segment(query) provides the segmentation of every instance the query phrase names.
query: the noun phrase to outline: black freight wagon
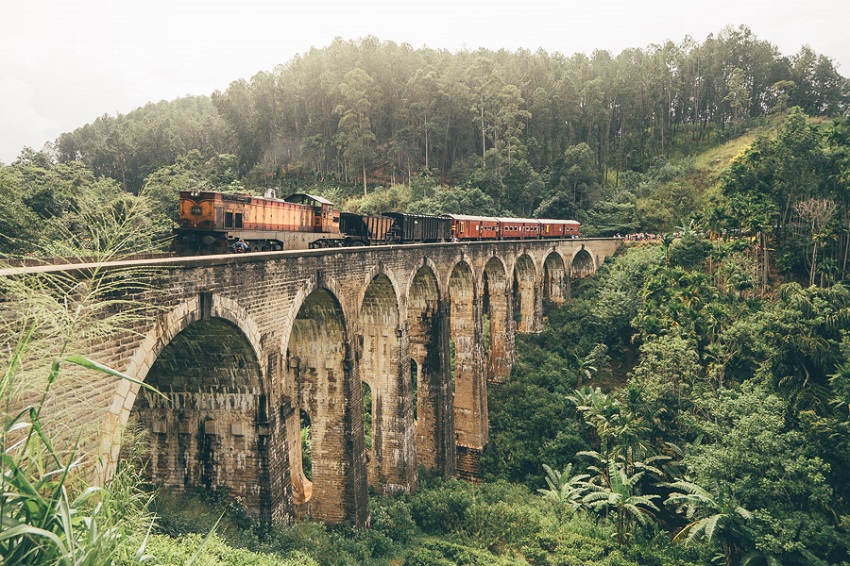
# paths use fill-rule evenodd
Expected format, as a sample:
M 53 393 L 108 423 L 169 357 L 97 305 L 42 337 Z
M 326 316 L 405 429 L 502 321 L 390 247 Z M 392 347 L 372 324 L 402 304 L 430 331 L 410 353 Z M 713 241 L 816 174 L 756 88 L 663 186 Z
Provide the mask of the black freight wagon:
M 385 216 L 369 216 L 346 212 L 340 212 L 340 232 L 345 234 L 345 246 L 385 244 L 392 240 L 393 219 Z
M 451 219 L 428 215 L 413 214 L 398 212 L 387 212 L 383 215 L 394 219 L 393 234 L 393 241 L 397 243 L 438 242 L 451 241 Z

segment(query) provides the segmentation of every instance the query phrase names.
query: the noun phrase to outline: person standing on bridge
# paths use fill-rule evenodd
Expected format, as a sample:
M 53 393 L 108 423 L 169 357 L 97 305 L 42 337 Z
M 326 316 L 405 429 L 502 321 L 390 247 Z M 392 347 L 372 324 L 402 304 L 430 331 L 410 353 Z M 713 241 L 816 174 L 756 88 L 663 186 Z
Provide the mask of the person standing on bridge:
M 239 238 L 236 238 L 235 242 L 232 244 L 231 249 L 233 253 L 247 253 L 250 249 L 248 245 L 243 241 Z

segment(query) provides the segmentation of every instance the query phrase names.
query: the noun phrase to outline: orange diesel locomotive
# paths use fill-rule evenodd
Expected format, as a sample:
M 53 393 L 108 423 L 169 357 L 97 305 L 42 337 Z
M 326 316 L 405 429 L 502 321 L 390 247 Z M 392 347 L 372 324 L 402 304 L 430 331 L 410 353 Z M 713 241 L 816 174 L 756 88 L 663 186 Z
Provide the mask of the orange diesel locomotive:
M 196 192 L 185 191 L 180 193 L 180 223 L 175 241 L 175 251 L 181 254 L 227 253 L 235 242 L 243 241 L 251 251 L 270 251 L 288 249 L 304 249 L 339 245 L 340 233 L 339 227 L 340 215 L 331 202 L 321 197 L 305 194 L 292 195 L 284 199 L 277 199 L 271 191 L 263 198 L 240 193 Z

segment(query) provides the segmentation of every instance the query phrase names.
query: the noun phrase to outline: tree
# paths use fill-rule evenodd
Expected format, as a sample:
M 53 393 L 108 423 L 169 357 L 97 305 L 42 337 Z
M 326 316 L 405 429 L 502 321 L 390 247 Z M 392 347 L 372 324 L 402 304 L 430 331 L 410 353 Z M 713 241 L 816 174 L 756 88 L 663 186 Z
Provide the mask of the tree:
M 348 72 L 339 88 L 344 101 L 336 107 L 335 113 L 341 116 L 339 122 L 339 135 L 340 145 L 346 158 L 359 163 L 362 171 L 363 195 L 367 195 L 367 175 L 366 166 L 376 155 L 376 137 L 373 131 L 370 116 L 372 105 L 370 95 L 375 81 L 362 69 L 357 68 Z
M 738 128 L 743 118 L 748 115 L 750 103 L 750 94 L 751 87 L 746 73 L 743 69 L 735 68 L 730 77 L 727 84 L 728 92 L 723 101 L 729 103 L 732 112 L 732 118 L 735 129 Z
M 406 86 L 406 102 L 410 110 L 411 115 L 414 121 L 414 127 L 422 133 L 424 150 L 424 164 L 425 170 L 429 170 L 431 166 L 430 158 L 433 135 L 438 125 L 436 105 L 439 92 L 437 70 L 433 66 L 423 69 L 418 69 L 414 75 L 408 82 Z
M 486 169 L 486 156 L 488 148 L 488 140 L 491 146 L 498 144 L 498 134 L 495 129 L 495 123 L 498 105 L 498 94 L 503 81 L 502 73 L 496 67 L 492 59 L 485 57 L 476 57 L 472 65 L 467 71 L 470 78 L 472 96 L 470 110 L 475 117 L 480 133 L 482 166 Z
M 706 417 L 700 419 L 694 433 L 705 435 L 702 444 L 691 447 L 684 459 L 691 480 L 712 495 L 711 499 L 724 509 L 741 507 L 750 511 L 752 516 L 747 525 L 755 551 L 765 556 L 772 556 L 780 563 L 814 563 L 804 557 L 810 553 L 827 562 L 841 562 L 827 557 L 846 555 L 848 547 L 846 539 L 839 531 L 831 508 L 837 503 L 828 479 L 829 466 L 816 452 L 816 446 L 793 424 L 796 417 L 787 414 L 787 404 L 765 387 L 750 383 L 742 385 L 739 391 L 725 389 L 699 399 Z
M 836 210 L 836 203 L 830 199 L 816 199 L 812 198 L 797 203 L 795 208 L 799 216 L 809 222 L 811 229 L 812 249 L 809 285 L 815 285 L 815 275 L 817 271 L 818 250 L 825 245 L 825 238 L 828 238 L 830 234 L 824 232 L 825 227 L 827 226 L 835 214 Z
M 752 549 L 753 543 L 745 525 L 753 517 L 752 513 L 743 507 L 728 504 L 721 499 L 717 500 L 699 485 L 684 480 L 680 480 L 668 485 L 673 491 L 664 503 L 675 507 L 690 520 L 703 511 L 707 511 L 706 515 L 687 523 L 675 536 L 672 541 L 689 543 L 702 539 L 709 543 L 719 541 L 722 546 L 726 566 L 732 566 L 741 555 Z
M 433 196 L 422 199 L 411 204 L 408 211 L 413 213 L 426 214 L 441 214 L 445 213 L 486 215 L 497 216 L 498 210 L 493 199 L 477 188 L 465 190 L 458 188 L 452 188 L 447 190 L 437 190 Z
M 586 201 L 596 187 L 597 174 L 595 161 L 596 157 L 593 151 L 587 143 L 583 143 L 566 148 L 565 152 L 557 173 L 553 178 L 554 185 L 551 190 L 552 196 L 564 198 L 572 204 L 572 213 L 568 216 L 553 216 L 557 218 L 576 217 L 578 211 L 585 208 Z M 534 213 L 540 217 L 544 217 L 545 209 L 541 203 L 542 211 Z
M 494 118 L 494 125 L 497 148 L 505 154 L 508 166 L 511 165 L 515 156 L 521 158 L 525 157 L 526 149 L 520 137 L 528 120 L 532 117 L 530 112 L 524 108 L 525 102 L 518 87 L 512 84 L 504 85 L 498 96 L 498 110 Z
M 654 518 L 652 511 L 660 511 L 653 501 L 661 496 L 655 495 L 639 495 L 637 486 L 644 475 L 643 471 L 630 475 L 626 473 L 625 466 L 617 463 L 612 459 L 607 462 L 607 468 L 590 468 L 596 470 L 597 476 L 586 485 L 590 491 L 583 498 L 583 502 L 591 509 L 606 512 L 610 510 L 615 515 L 616 535 L 617 543 L 621 545 L 628 544 L 631 540 L 634 523 L 645 527 L 651 523 Z
M 542 464 L 546 474 L 545 480 L 548 488 L 536 490 L 546 498 L 552 500 L 573 511 L 580 509 L 583 505 L 583 496 L 586 490 L 586 481 L 590 476 L 587 474 L 572 474 L 572 469 L 573 463 L 568 463 L 562 472 L 553 469 L 546 464 Z

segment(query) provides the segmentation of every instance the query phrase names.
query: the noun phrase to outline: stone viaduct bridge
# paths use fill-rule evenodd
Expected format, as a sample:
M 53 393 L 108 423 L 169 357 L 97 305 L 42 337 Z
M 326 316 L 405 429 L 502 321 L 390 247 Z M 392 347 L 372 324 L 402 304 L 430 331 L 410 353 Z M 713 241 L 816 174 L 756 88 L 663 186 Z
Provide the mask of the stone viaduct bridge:
M 618 239 L 563 240 L 429 244 L 148 260 L 146 266 L 161 264 L 149 300 L 156 302 L 156 314 L 133 331 L 92 346 L 89 356 L 162 391 L 167 400 L 128 382 L 92 374 L 70 393 L 90 406 L 86 419 L 98 424 L 99 458 L 109 472 L 122 457 L 122 434 L 131 418 L 148 431 L 151 450 L 149 472 L 156 483 L 178 489 L 195 487 L 226 488 L 252 511 L 282 523 L 304 515 L 329 522 L 368 523 L 368 485 L 383 493 L 415 490 L 419 465 L 448 475 L 474 479 L 488 436 L 487 383 L 508 379 L 513 362 L 515 333 L 541 331 L 543 298 L 561 302 L 570 296 L 570 280 L 591 273 L 621 245 Z M 306 435 L 310 449 L 309 458 L 301 449 Z

